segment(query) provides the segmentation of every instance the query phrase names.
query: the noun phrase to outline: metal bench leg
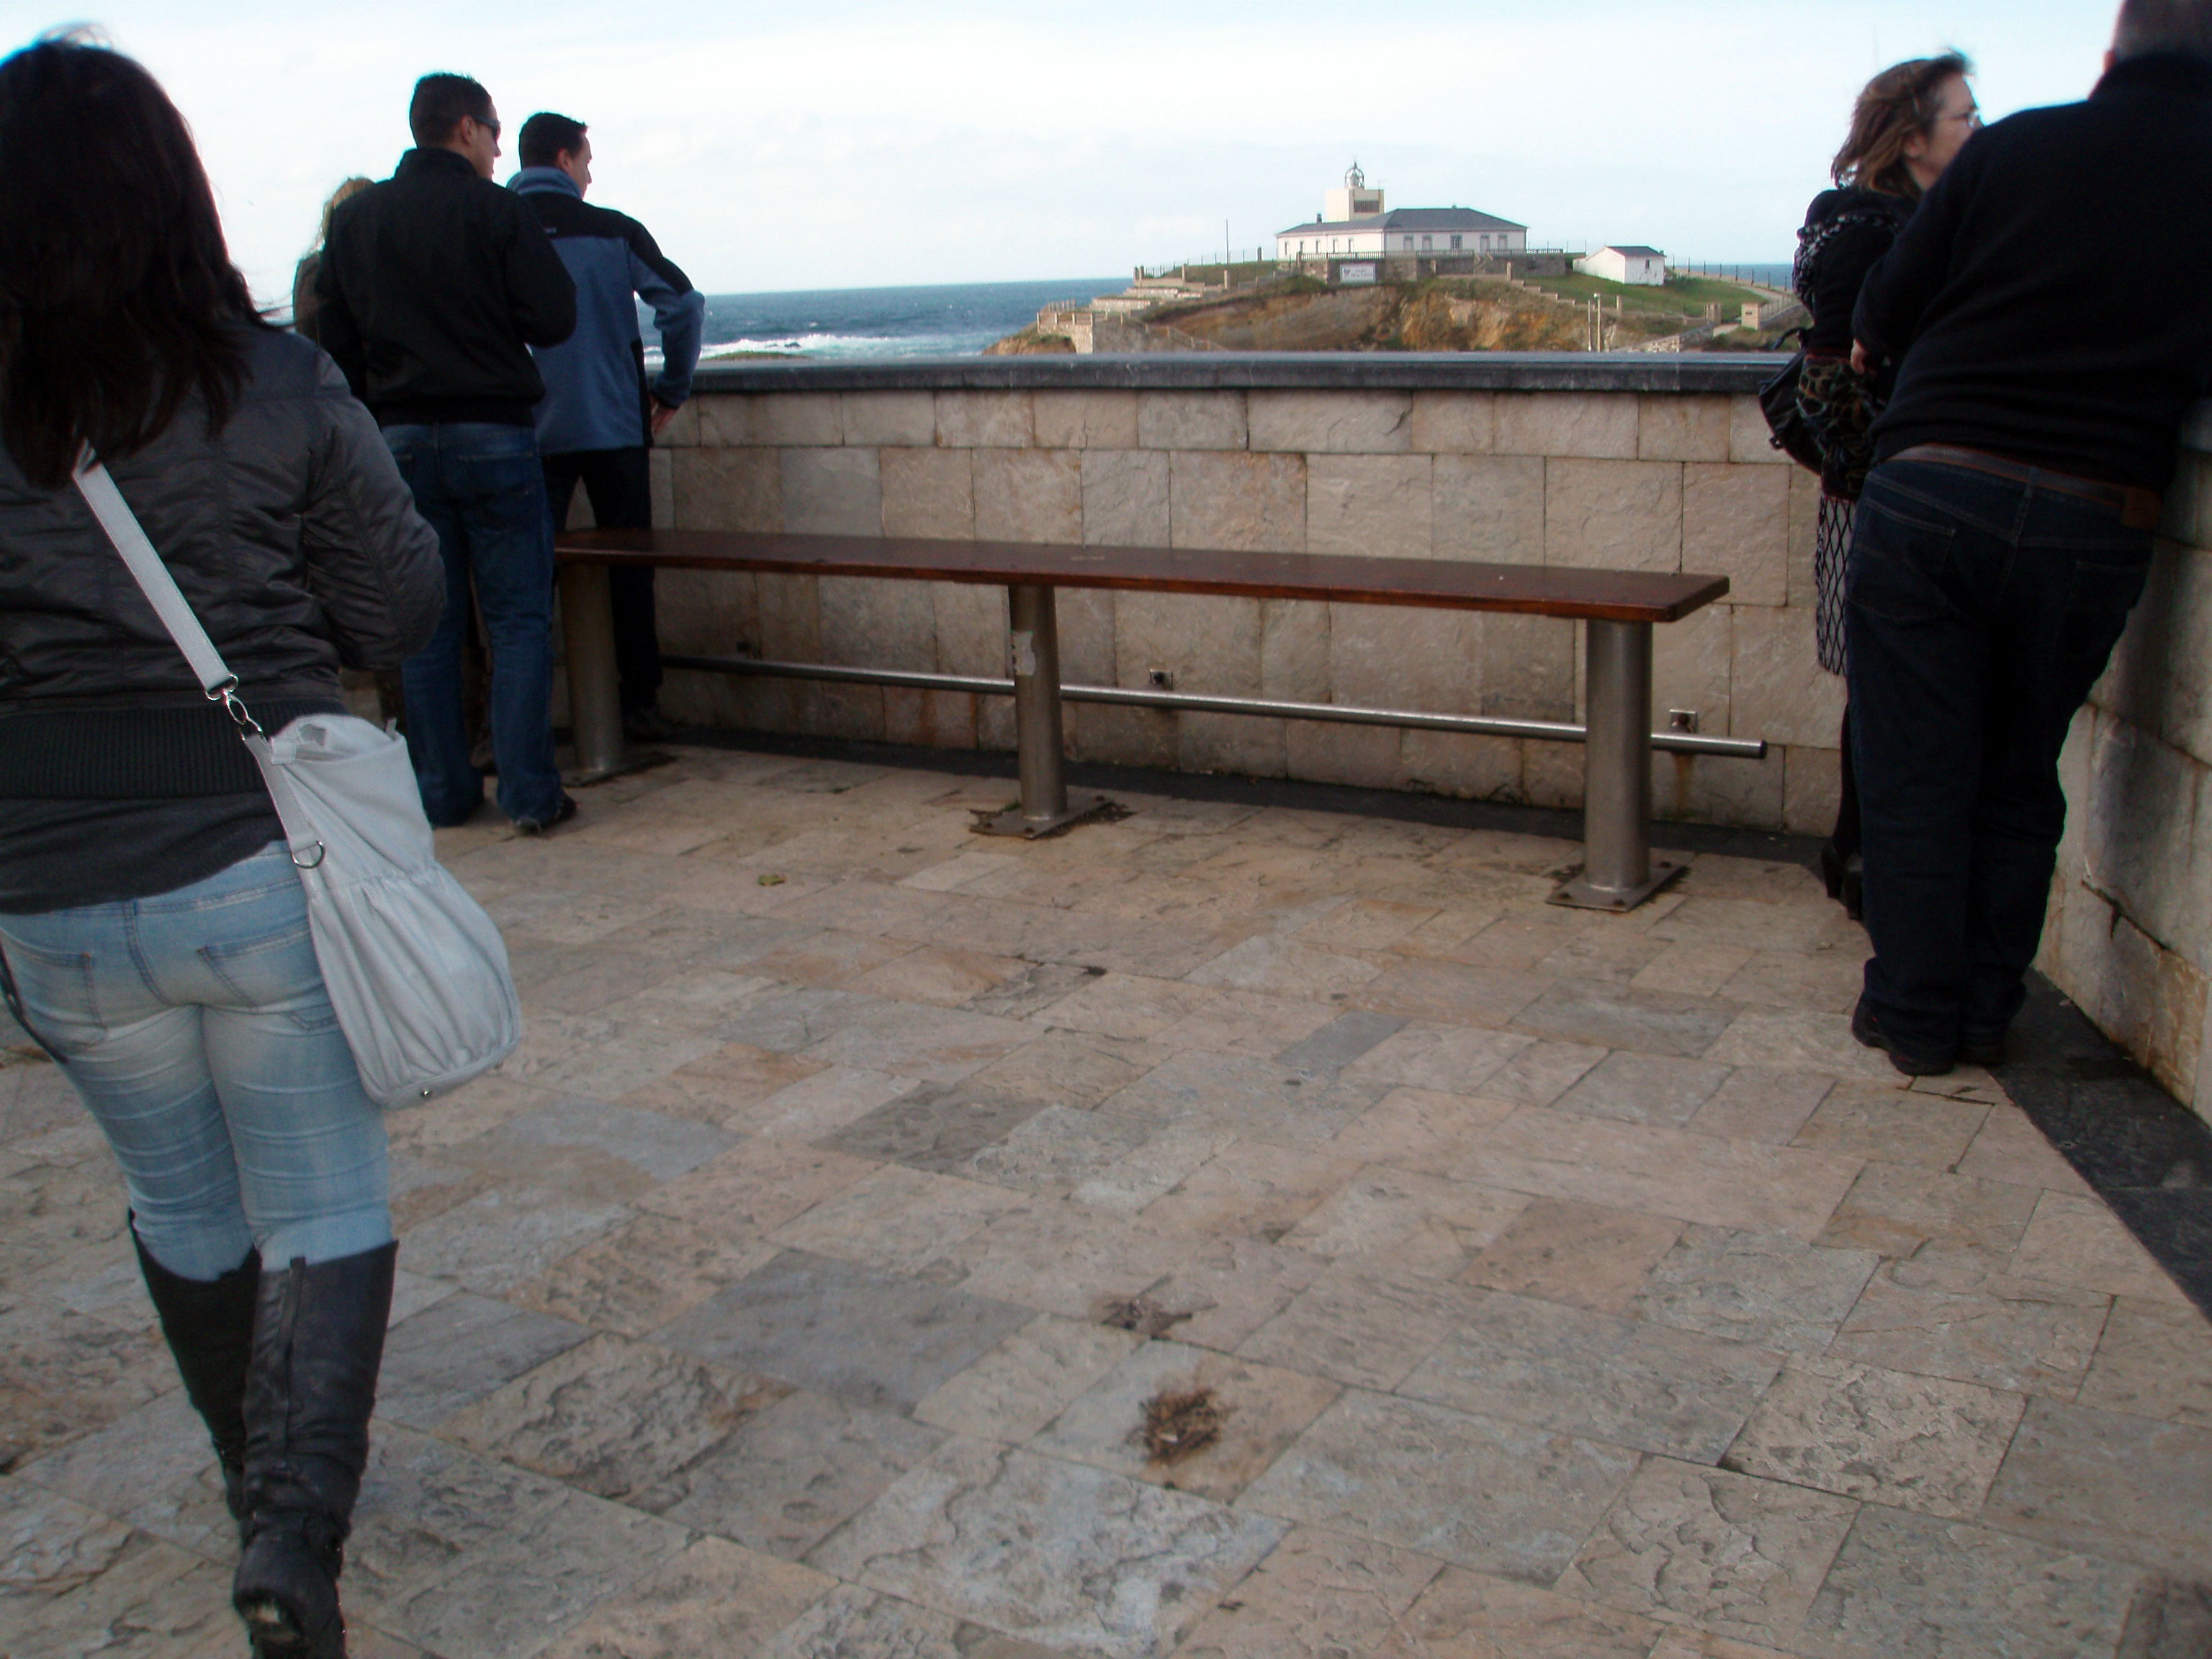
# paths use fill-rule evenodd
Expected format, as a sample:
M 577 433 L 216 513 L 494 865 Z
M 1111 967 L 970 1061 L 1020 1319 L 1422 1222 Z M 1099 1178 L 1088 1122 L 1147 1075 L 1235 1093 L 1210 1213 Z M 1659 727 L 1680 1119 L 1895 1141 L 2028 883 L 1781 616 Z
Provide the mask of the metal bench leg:
M 557 568 L 566 653 L 571 720 L 577 759 L 569 782 L 584 783 L 622 771 L 626 763 L 612 627 L 608 568 L 602 564 L 564 561 Z
M 1683 872 L 1686 864 L 1650 855 L 1648 829 L 1650 807 L 1650 727 L 1652 635 L 1650 623 L 1590 620 L 1586 623 L 1586 717 L 1585 859 L 1582 870 L 1552 894 L 1553 903 L 1619 911 L 1632 909 Z
M 1099 811 L 1109 805 L 1105 797 L 1094 794 L 1068 795 L 1063 772 L 1061 703 L 1054 589 L 1048 585 L 1010 585 L 1010 671 L 1013 679 L 1020 798 L 1016 806 L 984 818 L 975 826 L 980 833 L 1032 837 L 1054 831 Z

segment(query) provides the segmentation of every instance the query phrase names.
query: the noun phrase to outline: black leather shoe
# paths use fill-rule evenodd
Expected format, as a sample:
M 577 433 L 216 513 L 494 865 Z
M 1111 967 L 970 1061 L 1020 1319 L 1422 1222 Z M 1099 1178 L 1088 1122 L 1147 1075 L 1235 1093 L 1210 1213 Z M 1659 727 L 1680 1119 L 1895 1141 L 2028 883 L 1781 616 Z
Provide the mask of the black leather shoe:
M 550 818 L 544 821 L 517 819 L 514 826 L 518 834 L 526 837 L 544 835 L 557 825 L 567 823 L 576 816 L 579 809 L 576 801 L 564 793 Z
M 260 1278 L 245 1405 L 246 1539 L 232 1587 L 234 1604 L 246 1626 L 257 1659 L 345 1659 L 345 1631 L 337 1589 L 346 1537 L 368 1455 L 369 1424 L 392 1291 L 396 1245 L 310 1266 L 302 1258 Z
M 1886 1053 L 1892 1065 L 1901 1073 L 1912 1077 L 1940 1075 L 1951 1072 L 1955 1062 L 1954 1055 L 1915 1055 L 1901 1050 L 1880 1028 L 1870 1006 L 1863 995 L 1855 1007 L 1851 1022 L 1851 1034 L 1861 1044 Z
M 210 1282 L 190 1279 L 167 1271 L 148 1251 L 131 1226 L 131 1231 L 143 1276 L 190 1401 L 207 1427 L 219 1461 L 227 1507 L 242 1533 L 246 1513 L 242 1488 L 246 1441 L 243 1403 L 252 1340 L 260 1261 L 258 1252 L 250 1250 L 240 1266 Z

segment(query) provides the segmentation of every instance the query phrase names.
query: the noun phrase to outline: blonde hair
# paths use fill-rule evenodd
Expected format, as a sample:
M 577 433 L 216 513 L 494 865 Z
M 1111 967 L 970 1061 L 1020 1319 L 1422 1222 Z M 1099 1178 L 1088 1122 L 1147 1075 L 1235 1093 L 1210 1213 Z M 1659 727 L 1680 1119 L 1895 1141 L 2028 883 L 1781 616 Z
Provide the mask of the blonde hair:
M 319 230 L 313 251 L 319 251 L 327 243 L 336 210 L 346 202 L 369 187 L 374 181 L 365 177 L 356 175 L 346 179 L 333 191 L 325 202 L 321 210 Z
M 1953 52 L 1932 58 L 1905 61 L 1882 71 L 1868 82 L 1856 100 L 1849 135 L 1832 163 L 1832 177 L 1838 185 L 1855 184 L 1881 192 L 1916 200 L 1922 192 L 1906 162 L 1905 149 L 1911 137 L 1929 133 L 1942 112 L 1942 92 L 1950 80 L 1971 76 L 1973 65 L 1963 54 Z

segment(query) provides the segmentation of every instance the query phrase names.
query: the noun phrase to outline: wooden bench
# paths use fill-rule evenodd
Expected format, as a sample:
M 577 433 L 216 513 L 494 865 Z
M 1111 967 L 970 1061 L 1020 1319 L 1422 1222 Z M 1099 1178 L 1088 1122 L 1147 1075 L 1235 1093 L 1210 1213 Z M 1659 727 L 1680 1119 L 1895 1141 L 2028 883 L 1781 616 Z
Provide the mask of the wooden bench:
M 1652 624 L 1676 621 L 1727 593 L 1726 577 L 1395 558 L 719 532 L 607 530 L 565 532 L 557 538 L 572 714 L 580 767 L 589 774 L 618 768 L 623 753 L 605 570 L 634 566 L 1005 585 L 1010 599 L 1009 680 L 718 657 L 667 656 L 668 665 L 1005 695 L 1015 697 L 1019 804 L 977 827 L 988 833 L 1037 835 L 1058 829 L 1105 805 L 1102 797 L 1069 798 L 1062 773 L 1061 698 L 1411 726 L 1586 743 L 1584 866 L 1553 896 L 1557 902 L 1614 910 L 1632 908 L 1680 872 L 1680 863 L 1651 858 L 1648 832 L 1651 748 L 1745 757 L 1764 757 L 1764 742 L 1650 731 Z M 1586 626 L 1586 727 L 1560 723 L 1298 704 L 1123 688 L 1061 686 L 1054 597 L 1059 586 L 1513 612 L 1578 619 Z

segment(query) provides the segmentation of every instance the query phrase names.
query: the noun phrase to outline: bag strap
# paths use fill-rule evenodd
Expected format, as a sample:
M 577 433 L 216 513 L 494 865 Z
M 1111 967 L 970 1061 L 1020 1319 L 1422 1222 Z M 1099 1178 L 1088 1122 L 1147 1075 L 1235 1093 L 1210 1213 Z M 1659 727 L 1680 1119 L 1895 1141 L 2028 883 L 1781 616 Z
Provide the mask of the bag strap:
M 210 701 L 219 702 L 232 718 L 258 767 L 285 834 L 294 865 L 303 870 L 320 865 L 325 852 L 301 801 L 271 754 L 265 734 L 236 693 L 240 683 L 203 627 L 109 473 L 88 447 L 81 456 L 74 483 L 163 625 L 185 658 Z
M 75 475 L 75 484 L 174 643 L 183 653 L 208 699 L 222 703 L 245 735 L 262 736 L 261 729 L 236 694 L 239 682 L 205 631 L 105 466 L 86 448 Z

